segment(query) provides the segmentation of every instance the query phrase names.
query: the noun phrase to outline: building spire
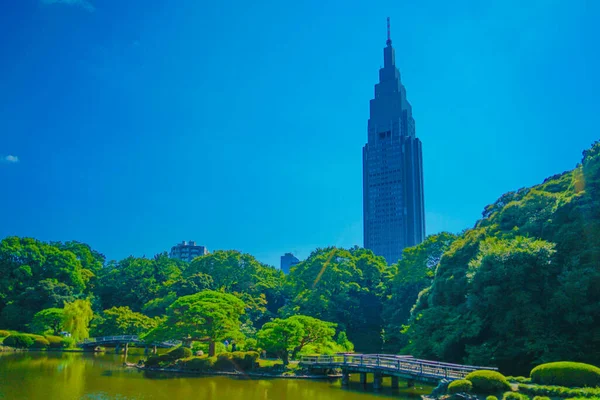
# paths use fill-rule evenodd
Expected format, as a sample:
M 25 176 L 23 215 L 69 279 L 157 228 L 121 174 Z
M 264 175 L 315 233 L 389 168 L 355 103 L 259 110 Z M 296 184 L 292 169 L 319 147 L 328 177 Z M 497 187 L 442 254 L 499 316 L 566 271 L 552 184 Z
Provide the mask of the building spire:
M 392 43 L 390 29 L 390 17 L 387 17 L 387 37 L 386 44 L 389 46 L 391 46 Z

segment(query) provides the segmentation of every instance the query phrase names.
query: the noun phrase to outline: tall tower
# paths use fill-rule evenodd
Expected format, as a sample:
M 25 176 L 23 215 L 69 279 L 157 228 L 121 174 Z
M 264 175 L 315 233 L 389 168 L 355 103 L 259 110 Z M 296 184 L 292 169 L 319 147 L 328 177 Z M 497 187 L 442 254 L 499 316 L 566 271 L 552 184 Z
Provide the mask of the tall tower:
M 363 150 L 363 199 L 364 247 L 372 250 L 375 254 L 383 256 L 390 265 L 400 259 L 403 248 L 416 245 L 423 241 L 425 236 L 424 199 L 422 157 L 422 143 L 415 135 L 415 122 L 412 116 L 412 108 L 406 97 L 406 91 L 401 82 L 400 74 L 395 61 L 395 54 L 390 35 L 389 17 L 387 23 L 388 32 L 384 56 L 384 66 L 379 71 L 379 83 L 375 85 L 374 99 L 370 100 L 370 117 L 368 123 L 368 141 Z

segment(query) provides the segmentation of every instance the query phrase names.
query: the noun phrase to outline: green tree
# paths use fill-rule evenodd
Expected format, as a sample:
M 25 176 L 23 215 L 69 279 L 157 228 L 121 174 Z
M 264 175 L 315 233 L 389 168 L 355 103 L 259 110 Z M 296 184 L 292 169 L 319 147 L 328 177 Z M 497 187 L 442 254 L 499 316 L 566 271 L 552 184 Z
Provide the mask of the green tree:
M 383 258 L 375 256 L 371 251 L 358 248 L 348 250 L 333 248 L 317 249 L 307 259 L 294 267 L 288 277 L 288 294 L 290 300 L 280 313 L 285 316 L 300 314 L 337 323 L 340 329 L 346 331 L 350 339 L 360 351 L 377 352 L 381 350 L 381 333 L 383 328 L 382 311 L 382 304 L 384 296 L 384 283 L 388 276 L 388 268 Z
M 244 254 L 234 250 L 223 251 L 219 250 L 204 256 L 198 257 L 194 259 L 184 273 L 186 279 L 199 275 L 209 275 L 212 279 L 212 288 L 232 293 L 244 294 L 242 299 L 252 305 L 263 305 L 256 307 L 252 307 L 247 317 L 259 326 L 277 313 L 278 309 L 284 304 L 285 300 L 283 291 L 285 279 L 284 274 L 279 270 L 261 263 L 249 254 Z M 251 301 L 248 296 L 255 298 Z
M 196 294 L 181 297 L 168 307 L 166 319 L 155 329 L 146 336 L 150 339 L 156 338 L 167 339 L 180 339 L 185 342 L 198 341 L 209 341 L 209 356 L 215 356 L 215 343 L 229 339 L 242 340 L 243 336 L 240 331 L 240 317 L 244 314 L 246 306 L 244 302 L 230 294 L 206 290 Z
M 8 237 L 0 241 L 0 325 L 12 329 L 23 330 L 33 317 L 35 313 L 43 309 L 63 306 L 61 302 L 72 300 L 75 296 L 80 295 L 86 290 L 86 286 L 93 273 L 82 267 L 81 263 L 73 253 L 67 250 L 63 250 L 53 245 L 29 238 Z
M 404 249 L 402 258 L 394 267 L 394 274 L 388 285 L 389 287 L 386 301 L 384 302 L 383 315 L 386 322 L 384 330 L 384 349 L 389 352 L 398 353 L 407 343 L 407 339 L 401 332 L 404 326 L 409 320 L 410 312 L 422 290 L 430 286 L 443 253 L 450 247 L 456 236 L 449 233 L 444 232 L 434 235 L 428 236 L 425 241 L 414 247 Z
M 76 300 L 70 303 L 65 303 L 63 313 L 63 326 L 65 330 L 71 333 L 71 335 L 76 341 L 84 339 L 89 337 L 89 329 L 90 323 L 94 315 L 91 308 L 91 304 L 89 300 Z
M 152 259 L 129 257 L 118 262 L 112 262 L 105 266 L 99 275 L 98 288 L 97 293 L 100 299 L 101 307 L 107 309 L 117 306 L 127 306 L 138 313 L 150 301 L 164 294 L 164 287 L 181 278 L 183 269 L 188 265 L 182 261 L 169 258 L 166 253 L 161 253 Z
M 103 311 L 100 323 L 95 326 L 92 333 L 96 336 L 129 335 L 140 335 L 149 331 L 157 327 L 161 320 L 157 318 L 151 318 L 143 314 L 131 311 L 130 307 L 115 307 Z
M 35 333 L 41 334 L 45 334 L 50 331 L 54 335 L 58 335 L 62 329 L 63 322 L 64 316 L 64 310 L 59 308 L 49 308 L 38 312 L 34 315 L 33 319 L 29 326 L 30 330 Z
M 329 342 L 334 342 L 334 337 L 336 329 L 336 324 L 324 321 L 311 317 L 303 315 L 296 315 L 285 319 L 281 319 L 277 318 L 272 321 L 265 324 L 257 334 L 259 346 L 275 354 L 282 359 L 286 366 L 289 362 L 289 357 L 291 352 L 292 358 L 296 358 L 297 354 L 307 345 L 314 345 L 325 344 Z
M 289 353 L 299 344 L 304 333 L 302 323 L 296 319 L 281 319 L 277 318 L 272 321 L 265 323 L 261 329 L 257 334 L 258 342 L 258 346 L 277 355 L 282 360 L 284 365 L 289 365 Z

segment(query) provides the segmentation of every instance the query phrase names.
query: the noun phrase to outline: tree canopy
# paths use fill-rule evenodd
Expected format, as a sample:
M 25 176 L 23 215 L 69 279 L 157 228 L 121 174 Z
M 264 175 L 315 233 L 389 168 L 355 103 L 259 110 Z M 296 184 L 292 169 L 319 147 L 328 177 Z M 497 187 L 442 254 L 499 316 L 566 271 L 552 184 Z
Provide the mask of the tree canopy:
M 295 357 L 305 346 L 310 345 L 326 344 L 333 341 L 335 333 L 336 324 L 319 320 L 315 318 L 303 315 L 296 315 L 285 319 L 281 319 L 277 318 L 272 321 L 265 323 L 261 330 L 257 334 L 259 346 L 275 354 L 282 359 L 286 366 L 289 362 L 289 356 Z
M 240 328 L 241 324 L 240 317 L 244 314 L 246 306 L 244 302 L 230 294 L 214 291 L 206 290 L 196 294 L 181 297 L 168 307 L 166 319 L 159 326 L 148 334 L 148 338 L 179 339 L 186 341 L 209 341 L 209 355 L 214 355 L 215 349 L 215 342 L 230 339 L 242 339 Z
M 417 356 L 456 362 L 493 364 L 515 374 L 528 372 L 534 364 L 565 359 L 593 363 L 600 363 L 600 338 L 593 333 L 600 322 L 600 210 L 600 199 L 597 195 L 600 181 L 600 143 L 595 143 L 591 149 L 584 152 L 582 163 L 573 170 L 546 179 L 542 184 L 505 194 L 495 203 L 485 208 L 482 220 L 458 237 L 441 257 L 432 285 L 421 292 L 405 332 L 409 339 L 408 351 Z

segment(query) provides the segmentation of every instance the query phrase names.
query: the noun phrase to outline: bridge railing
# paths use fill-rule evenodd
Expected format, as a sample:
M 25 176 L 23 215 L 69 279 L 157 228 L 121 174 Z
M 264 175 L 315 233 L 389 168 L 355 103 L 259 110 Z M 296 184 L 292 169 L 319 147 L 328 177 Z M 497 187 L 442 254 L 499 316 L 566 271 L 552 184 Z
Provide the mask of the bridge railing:
M 119 335 L 115 336 L 109 336 L 90 338 L 84 339 L 83 343 L 94 343 L 118 341 L 128 341 L 135 342 L 140 341 L 138 336 L 136 335 Z
M 179 345 L 183 342 L 180 340 L 174 340 L 146 343 L 140 339 L 138 335 L 118 335 L 114 336 L 109 336 L 90 338 L 85 339 L 78 345 L 90 345 L 96 343 L 100 344 L 105 343 L 112 343 L 116 342 L 125 343 L 135 343 L 137 344 L 142 343 L 150 345 L 155 345 L 169 347 L 174 347 Z
M 351 366 L 355 366 L 364 367 L 372 369 L 394 371 L 408 373 L 412 375 L 429 377 L 457 379 L 464 378 L 470 372 L 481 369 L 496 370 L 496 368 L 486 367 L 469 366 L 416 359 L 410 356 L 381 355 L 347 354 L 339 355 L 303 356 L 300 363 L 318 365 L 318 364 L 331 365 L 336 367 Z

